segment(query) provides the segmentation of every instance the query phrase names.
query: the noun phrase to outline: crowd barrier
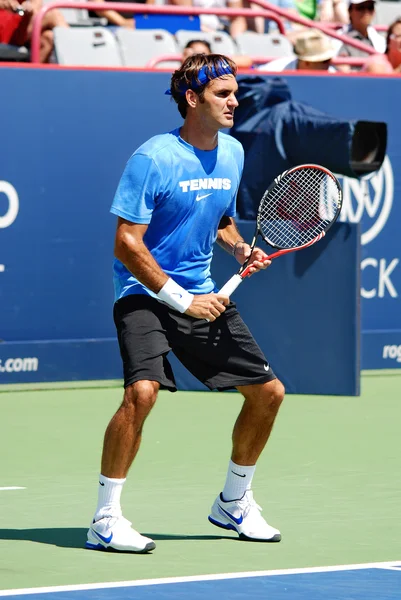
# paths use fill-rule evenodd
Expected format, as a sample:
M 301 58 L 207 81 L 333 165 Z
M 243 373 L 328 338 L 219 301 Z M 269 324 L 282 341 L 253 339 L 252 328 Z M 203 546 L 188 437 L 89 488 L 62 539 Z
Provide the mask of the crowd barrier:
M 33 20 L 31 61 L 35 63 L 40 63 L 40 41 L 41 23 L 46 14 L 54 8 L 65 8 L 99 11 L 111 9 L 124 13 L 152 15 L 193 15 L 210 14 L 222 17 L 232 17 L 239 16 L 252 18 L 257 17 L 262 17 L 276 22 L 279 31 L 284 34 L 285 28 L 283 18 L 306 27 L 313 27 L 320 30 L 327 35 L 353 47 L 362 50 L 368 55 L 376 53 L 373 48 L 354 38 L 337 31 L 334 25 L 309 19 L 264 0 L 256 0 L 253 4 L 253 8 L 227 8 L 161 5 L 115 2 L 95 2 L 83 0 L 56 0 L 42 6 Z
M 119 177 L 132 151 L 150 136 L 176 127 L 182 122 L 174 103 L 164 94 L 169 82 L 168 74 L 124 71 L 18 68 L 0 68 L 0 109 L 7 118 L 3 119 L 0 158 L 0 383 L 55 381 L 122 377 L 111 312 L 113 297 L 111 271 L 115 219 L 108 212 Z M 281 258 L 266 272 L 243 283 L 234 297 L 274 368 L 291 393 L 357 394 L 359 390 L 360 304 L 362 311 L 362 368 L 400 368 L 401 362 L 400 252 L 400 177 L 395 167 L 401 159 L 401 125 L 398 118 L 397 81 L 387 77 L 287 76 L 293 98 L 344 119 L 386 120 L 389 133 L 388 154 L 380 172 L 364 182 L 342 178 L 345 204 L 341 220 L 327 240 L 304 252 Z M 216 281 L 221 283 L 237 269 L 232 258 L 217 250 L 213 270 Z M 176 378 L 180 389 L 201 389 L 179 366 Z M 252 236 L 253 224 L 241 223 L 246 238 Z

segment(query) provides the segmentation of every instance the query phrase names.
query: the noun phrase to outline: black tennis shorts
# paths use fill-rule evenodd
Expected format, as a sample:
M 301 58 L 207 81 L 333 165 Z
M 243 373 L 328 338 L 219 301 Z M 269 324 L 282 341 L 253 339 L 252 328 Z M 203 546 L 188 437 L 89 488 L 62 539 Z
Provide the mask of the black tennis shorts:
M 117 331 L 124 372 L 124 387 L 141 380 L 159 381 L 161 389 L 176 391 L 175 378 L 166 354 L 172 351 L 184 366 L 200 381 L 210 389 L 226 390 L 239 386 L 268 382 L 276 377 L 263 353 L 239 314 L 234 303 L 230 303 L 225 312 L 212 323 L 180 313 L 147 295 L 129 295 L 117 301 L 114 306 L 114 319 Z

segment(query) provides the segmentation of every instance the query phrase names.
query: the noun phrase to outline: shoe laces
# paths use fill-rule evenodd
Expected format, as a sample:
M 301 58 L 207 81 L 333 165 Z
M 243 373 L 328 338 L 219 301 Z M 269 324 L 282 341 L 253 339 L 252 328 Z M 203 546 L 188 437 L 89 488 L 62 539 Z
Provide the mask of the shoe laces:
M 108 522 L 107 524 L 109 528 L 113 528 L 114 526 L 118 524 L 118 527 L 126 526 L 131 527 L 132 523 L 124 517 L 121 514 L 120 516 L 114 515 L 107 515 L 101 518 L 106 520 L 107 518 Z
M 256 503 L 253 496 L 253 492 L 249 489 L 245 494 L 243 498 L 240 502 L 243 509 L 243 514 L 244 518 L 249 516 L 253 521 L 264 520 L 260 513 L 262 512 L 262 507 Z

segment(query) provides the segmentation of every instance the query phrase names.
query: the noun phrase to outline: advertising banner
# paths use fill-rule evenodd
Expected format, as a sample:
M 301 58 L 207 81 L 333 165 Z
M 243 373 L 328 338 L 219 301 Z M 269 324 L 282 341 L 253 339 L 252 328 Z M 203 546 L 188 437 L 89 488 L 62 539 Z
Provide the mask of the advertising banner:
M 150 136 L 175 128 L 182 122 L 175 105 L 164 93 L 170 79 L 167 73 L 106 72 L 20 68 L 0 68 L 2 124 L 3 143 L 0 149 L 0 341 L 0 383 L 69 379 L 120 378 L 121 371 L 112 316 L 113 295 L 111 273 L 115 219 L 108 212 L 120 176 L 131 153 Z M 336 76 L 329 77 L 286 77 L 293 98 L 341 119 L 385 121 L 388 125 L 387 155 L 380 172 L 360 180 L 341 176 L 344 193 L 344 205 L 339 232 L 331 241 L 331 251 L 320 257 L 313 284 L 307 278 L 310 268 L 301 269 L 302 258 L 276 261 L 273 280 L 282 272 L 283 281 L 274 281 L 291 295 L 291 282 L 296 276 L 308 286 L 315 285 L 324 272 L 336 274 L 340 296 L 331 300 L 340 302 L 342 310 L 337 316 L 337 329 L 345 334 L 337 347 L 337 369 L 329 376 L 335 379 L 347 360 L 352 360 L 347 384 L 341 390 L 333 383 L 328 393 L 357 393 L 356 372 L 359 368 L 358 269 L 355 265 L 359 222 L 362 236 L 361 254 L 362 368 L 400 368 L 401 327 L 400 274 L 401 239 L 399 235 L 401 178 L 396 167 L 401 161 L 401 123 L 399 118 L 398 79 Z M 284 361 L 278 370 L 285 373 L 292 391 L 323 394 L 320 383 L 312 392 L 298 376 L 291 377 L 291 364 Z M 317 294 L 309 298 L 314 310 L 330 312 L 329 298 L 326 294 L 322 308 Z M 278 286 L 274 314 L 277 321 L 282 300 Z M 249 296 L 239 290 L 236 300 L 246 307 Z M 328 339 L 325 360 L 334 360 Z M 305 367 L 311 368 L 311 361 L 305 355 Z M 351 286 L 348 294 L 344 293 L 343 285 Z M 231 259 L 229 270 L 236 271 Z M 299 290 L 307 296 L 307 287 Z M 37 365 L 49 365 L 44 371 Z M 289 336 L 296 340 L 296 331 Z

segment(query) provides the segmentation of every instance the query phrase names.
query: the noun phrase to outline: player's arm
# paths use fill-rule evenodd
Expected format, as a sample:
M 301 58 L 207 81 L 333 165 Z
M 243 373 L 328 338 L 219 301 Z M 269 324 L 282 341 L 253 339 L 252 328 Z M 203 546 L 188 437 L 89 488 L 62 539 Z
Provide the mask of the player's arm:
M 117 224 L 114 253 L 117 259 L 121 261 L 130 272 L 145 286 L 157 295 L 159 299 L 165 302 L 180 312 L 185 313 L 196 318 L 206 319 L 213 322 L 225 310 L 225 306 L 228 302 L 227 297 L 216 294 L 192 295 L 173 281 L 161 268 L 144 243 L 144 238 L 148 225 L 131 222 L 119 217 Z
M 233 217 L 223 216 L 219 224 L 217 240 L 218 244 L 228 252 L 234 255 L 238 262 L 242 265 L 250 255 L 251 251 L 250 245 L 244 241 L 239 231 L 234 218 Z M 250 275 L 260 270 L 268 267 L 271 263 L 271 261 L 263 262 L 267 255 L 265 252 L 259 248 L 255 247 L 249 262 L 253 265 L 250 271 Z
M 132 223 L 120 217 L 118 219 L 114 251 L 115 257 L 123 263 L 126 267 L 142 284 L 155 293 L 159 291 L 167 281 L 168 277 L 160 267 L 147 248 L 143 240 L 145 234 L 148 226 L 143 224 Z

